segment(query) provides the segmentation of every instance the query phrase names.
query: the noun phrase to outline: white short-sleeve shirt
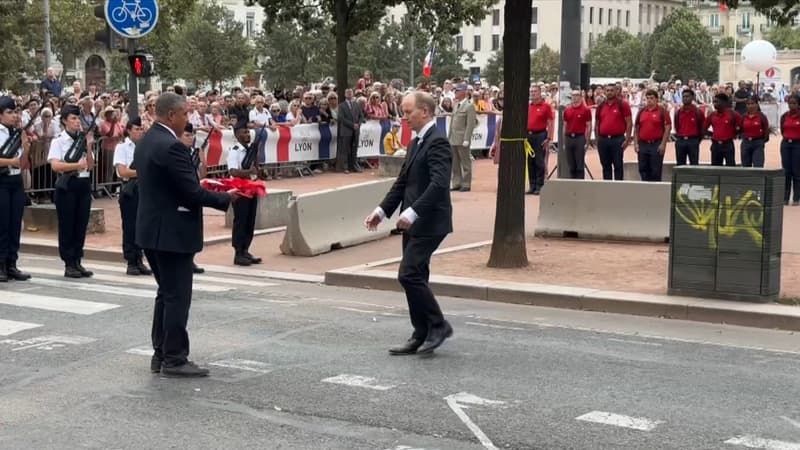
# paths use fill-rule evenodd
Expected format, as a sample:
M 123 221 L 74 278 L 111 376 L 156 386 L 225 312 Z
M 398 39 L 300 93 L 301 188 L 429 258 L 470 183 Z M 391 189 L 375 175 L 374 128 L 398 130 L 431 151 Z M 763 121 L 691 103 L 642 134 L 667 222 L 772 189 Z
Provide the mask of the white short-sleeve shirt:
M 227 158 L 227 163 L 228 169 L 241 169 L 242 163 L 246 155 L 246 148 L 238 143 L 228 151 Z
M 123 142 L 117 145 L 115 148 L 113 159 L 113 165 L 115 168 L 117 175 L 121 177 L 117 168 L 119 165 L 123 165 L 129 169 L 133 159 L 135 147 L 135 143 L 128 138 L 126 138 Z
M 70 135 L 66 131 L 62 131 L 56 138 L 52 140 L 47 158 L 48 162 L 57 161 L 64 161 L 65 156 L 72 145 L 74 141 Z M 89 169 L 78 172 L 78 178 L 88 178 L 90 175 Z
M 5 125 L 0 124 L 0 149 L 5 144 L 7 140 L 11 138 L 9 129 Z M 22 170 L 18 167 L 9 167 L 9 175 L 20 175 Z M 21 144 L 15 156 L 11 158 L 20 158 L 22 155 L 23 148 Z
M 254 107 L 249 113 L 249 122 L 258 122 L 264 124 L 268 124 L 272 117 L 269 111 L 265 108 L 260 112 Z

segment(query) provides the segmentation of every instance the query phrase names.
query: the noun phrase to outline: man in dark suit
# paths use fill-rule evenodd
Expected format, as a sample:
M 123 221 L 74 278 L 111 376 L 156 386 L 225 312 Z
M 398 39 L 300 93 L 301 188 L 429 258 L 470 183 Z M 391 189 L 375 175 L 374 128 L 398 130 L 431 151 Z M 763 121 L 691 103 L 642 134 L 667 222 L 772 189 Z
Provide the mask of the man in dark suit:
M 337 166 L 337 171 L 343 171 L 348 174 L 351 171 L 358 172 L 362 171 L 358 163 L 357 155 L 359 131 L 361 123 L 365 121 L 364 113 L 358 103 L 353 97 L 353 89 L 345 89 L 345 101 L 340 103 L 338 111 Z
M 173 377 L 200 377 L 208 375 L 208 370 L 197 366 L 188 360 L 189 342 L 186 326 L 191 302 L 194 254 L 202 250 L 203 242 L 203 207 L 210 207 L 223 211 L 227 210 L 231 201 L 237 199 L 237 193 L 213 193 L 202 189 L 188 149 L 176 137 L 183 133 L 187 120 L 186 100 L 175 93 L 165 93 L 156 100 L 156 122 L 136 146 L 132 166 L 136 169 L 139 182 L 139 204 L 136 226 L 136 244 L 143 249 L 157 281 L 158 289 L 155 304 L 152 331 L 154 354 L 151 360 L 151 371 Z
M 428 284 L 430 272 L 430 260 L 433 253 L 448 233 L 452 232 L 452 209 L 450 195 L 450 184 L 452 157 L 449 141 L 435 125 L 436 102 L 428 93 L 416 92 L 403 98 L 402 108 L 409 125 L 417 134 L 409 147 L 405 163 L 396 181 L 380 205 L 365 220 L 365 226 L 373 231 L 384 218 L 390 217 L 400 205 L 402 210 L 397 226 L 403 233 L 403 255 L 399 270 L 398 279 L 406 293 L 411 321 L 414 331 L 410 339 L 404 344 L 389 350 L 392 355 L 424 354 L 430 353 L 452 335 L 452 327 L 444 318 L 440 308 Z

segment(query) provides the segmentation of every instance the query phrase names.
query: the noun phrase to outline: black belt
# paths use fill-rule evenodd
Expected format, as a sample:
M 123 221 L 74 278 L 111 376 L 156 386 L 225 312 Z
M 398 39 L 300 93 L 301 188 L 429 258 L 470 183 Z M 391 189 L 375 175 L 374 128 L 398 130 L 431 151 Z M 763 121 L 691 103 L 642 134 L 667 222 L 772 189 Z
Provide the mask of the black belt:
M 584 137 L 584 133 L 567 133 L 566 135 L 571 138 Z
M 652 144 L 659 143 L 662 141 L 659 139 L 655 140 L 639 140 L 639 143 L 642 144 L 642 143 L 647 144 Z
M 788 139 L 784 138 L 784 141 L 791 144 L 792 143 L 800 143 L 800 139 Z
M 699 136 L 678 136 L 679 139 L 685 140 L 692 139 L 697 139 L 701 137 Z
M 529 130 L 528 133 L 529 134 L 539 134 L 547 132 L 547 130 L 545 129 L 543 130 L 533 131 Z
M 722 144 L 729 143 L 733 141 L 733 139 L 730 139 L 726 140 L 714 140 L 713 142 L 721 145 Z
M 624 137 L 624 135 L 602 135 L 601 133 L 600 137 L 608 139 L 612 139 L 622 137 Z
M 759 140 L 763 140 L 765 138 L 761 137 L 754 137 L 756 138 L 750 137 L 745 137 L 743 138 L 749 141 Z

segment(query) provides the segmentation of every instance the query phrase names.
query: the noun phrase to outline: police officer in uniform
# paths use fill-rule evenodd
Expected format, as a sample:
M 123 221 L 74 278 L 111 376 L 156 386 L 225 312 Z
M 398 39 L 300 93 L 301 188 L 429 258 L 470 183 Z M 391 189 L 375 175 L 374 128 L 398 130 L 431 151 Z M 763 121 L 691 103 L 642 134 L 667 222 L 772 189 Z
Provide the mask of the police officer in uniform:
M 232 244 L 235 250 L 234 265 L 247 266 L 262 263 L 261 259 L 250 254 L 249 250 L 254 234 L 257 209 L 257 197 L 243 198 L 233 204 L 234 218 L 232 232 Z M 240 120 L 237 124 L 234 131 L 238 142 L 228 151 L 227 162 L 231 177 L 246 179 L 256 179 L 258 174 L 257 164 L 253 163 L 249 169 L 242 169 L 242 162 L 245 158 L 251 137 L 246 121 Z
M 94 274 L 82 266 L 81 262 L 91 207 L 91 190 L 90 171 L 94 164 L 94 156 L 92 151 L 94 144 L 94 138 L 91 132 L 86 135 L 86 153 L 78 162 L 66 162 L 65 158 L 76 140 L 81 135 L 81 112 L 77 106 L 67 105 L 62 108 L 60 120 L 63 132 L 51 142 L 48 157 L 52 170 L 58 174 L 59 179 L 56 183 L 54 198 L 58 220 L 58 232 L 59 254 L 65 265 L 65 277 L 72 278 L 90 277 Z
M 192 155 L 196 149 L 198 156 L 197 160 L 193 160 L 193 162 L 197 162 L 196 170 L 200 179 L 205 178 L 207 171 L 205 161 L 205 151 L 199 148 L 195 148 L 196 143 L 195 140 L 194 126 L 188 121 L 179 140 L 187 147 Z M 205 273 L 205 269 L 196 265 L 193 260 L 193 274 L 201 274 Z
M 21 144 L 12 158 L 0 158 L 0 282 L 6 282 L 10 280 L 24 281 L 30 279 L 30 275 L 22 272 L 18 269 L 16 263 L 20 246 L 21 228 L 25 199 L 21 169 L 22 162 L 27 157 L 28 143 L 24 131 L 15 128 L 19 122 L 20 116 L 15 103 L 11 97 L 3 96 L 0 100 L 0 150 L 4 153 L 11 149 L 7 148 L 13 135 L 17 133 L 22 133 Z
M 138 190 L 136 170 L 130 168 L 134 155 L 135 146 L 143 134 L 143 129 L 140 117 L 135 117 L 128 122 L 125 129 L 125 140 L 116 146 L 113 158 L 113 164 L 119 177 L 123 183 L 119 198 L 119 202 L 122 222 L 123 240 L 123 255 L 127 263 L 127 275 L 137 276 L 142 275 L 149 275 L 153 273 L 143 264 L 143 251 L 135 244 L 135 229 L 138 206 Z

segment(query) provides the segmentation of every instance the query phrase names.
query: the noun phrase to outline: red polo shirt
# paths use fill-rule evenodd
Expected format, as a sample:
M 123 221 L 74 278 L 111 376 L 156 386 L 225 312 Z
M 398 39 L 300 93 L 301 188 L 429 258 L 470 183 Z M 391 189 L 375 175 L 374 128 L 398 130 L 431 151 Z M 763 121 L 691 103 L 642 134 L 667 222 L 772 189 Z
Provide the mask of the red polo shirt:
M 671 121 L 668 112 L 662 109 L 658 106 L 651 109 L 647 108 L 641 111 L 638 118 L 638 140 L 643 141 L 647 141 L 662 140 L 665 127 L 671 127 Z M 662 117 L 662 112 L 663 110 L 663 120 Z
M 607 100 L 597 107 L 598 130 L 600 135 L 605 136 L 614 136 L 626 134 L 626 123 L 625 119 L 632 117 L 630 105 L 625 101 L 621 101 L 622 107 L 620 108 L 620 100 L 616 98 Z
M 527 131 L 532 132 L 539 132 L 547 130 L 547 124 L 548 120 L 554 120 L 554 114 L 553 109 L 550 104 L 549 104 L 543 100 L 537 103 L 529 103 Z
M 723 141 L 735 139 L 736 134 L 736 128 L 741 119 L 740 118 L 739 114 L 727 109 L 720 111 L 715 111 L 705 119 L 705 128 L 713 127 L 712 139 L 716 141 Z
M 693 105 L 688 108 L 682 107 L 676 112 L 678 118 L 676 122 L 677 127 L 676 132 L 677 136 L 682 137 L 698 137 L 698 130 L 703 126 L 702 122 L 699 127 L 697 121 L 698 119 L 698 108 Z M 703 116 L 701 114 L 701 121 Z
M 566 108 L 563 116 L 565 124 L 565 132 L 568 134 L 572 133 L 575 134 L 585 134 L 587 124 L 592 122 L 591 109 L 585 105 L 582 104 L 577 106 L 572 105 Z
M 742 135 L 747 138 L 763 138 L 766 131 L 762 128 L 761 117 L 760 113 L 756 113 L 755 115 L 745 114 L 742 118 L 740 124 L 742 131 Z M 768 123 L 763 124 L 768 128 Z
M 800 139 L 800 109 L 796 112 L 789 112 L 784 116 L 782 124 L 782 132 L 783 138 L 795 140 L 796 139 Z

